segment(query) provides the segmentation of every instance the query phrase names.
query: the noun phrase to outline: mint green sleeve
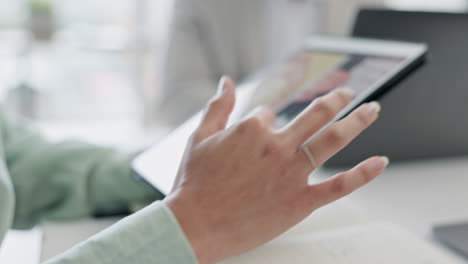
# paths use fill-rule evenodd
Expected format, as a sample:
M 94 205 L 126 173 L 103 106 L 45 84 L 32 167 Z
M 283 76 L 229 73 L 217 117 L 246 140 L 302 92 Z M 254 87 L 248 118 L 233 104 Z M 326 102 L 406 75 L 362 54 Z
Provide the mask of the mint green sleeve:
M 153 264 L 196 264 L 197 262 L 195 255 L 192 249 L 172 212 L 161 202 L 155 202 L 136 213 L 124 219 L 102 232 L 94 236 L 64 253 L 48 261 L 44 264 L 125 264 L 130 263 Z
M 49 142 L 33 131 L 22 125 L 10 121 L 0 113 L 0 244 L 4 234 L 11 224 L 16 228 L 28 228 L 45 219 L 64 220 L 93 215 L 97 212 L 121 205 L 142 202 L 149 203 L 162 197 L 155 196 L 152 190 L 132 178 L 130 165 L 133 155 L 119 153 L 114 150 L 71 141 L 59 143 Z M 147 207 L 115 224 L 111 227 L 47 262 L 51 264 L 69 263 L 73 264 L 132 263 L 161 263 L 188 264 L 197 263 L 195 255 L 176 219 L 170 210 L 161 202 L 154 202 Z
M 13 222 L 13 228 L 30 228 L 42 220 L 66 220 L 89 216 L 101 212 L 111 212 L 116 208 L 120 209 L 134 203 L 148 203 L 163 197 L 158 197 L 145 185 L 137 181 L 132 177 L 130 164 L 134 155 L 119 153 L 112 149 L 98 147 L 83 143 L 70 141 L 59 143 L 50 143 L 37 133 L 20 124 L 9 121 L 5 116 L 0 115 L 4 159 L 13 188 L 15 197 L 15 208 Z

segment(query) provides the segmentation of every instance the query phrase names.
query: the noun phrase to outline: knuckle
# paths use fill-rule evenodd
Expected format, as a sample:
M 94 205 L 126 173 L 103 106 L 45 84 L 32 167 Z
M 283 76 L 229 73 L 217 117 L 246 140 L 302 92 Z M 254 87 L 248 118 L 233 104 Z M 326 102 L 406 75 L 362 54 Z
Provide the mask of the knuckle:
M 344 139 L 344 138 L 340 130 L 337 127 L 333 127 L 333 126 L 329 128 L 325 133 L 324 139 L 327 145 L 329 145 L 333 146 L 341 144 L 341 143 Z
M 191 134 L 188 141 L 188 145 L 194 145 L 198 143 L 202 140 L 203 136 L 203 132 L 201 128 L 199 128 Z
M 277 160 L 286 161 L 290 161 L 293 157 L 294 153 L 291 153 L 291 149 L 287 142 L 277 135 L 278 134 L 272 133 L 268 133 L 263 136 L 264 140 L 264 145 L 262 155 L 262 157 L 270 156 L 274 156 Z
M 320 114 L 322 118 L 327 119 L 331 119 L 335 117 L 336 113 L 333 106 L 329 100 L 325 100 L 324 98 L 318 98 L 315 103 L 315 107 L 316 111 Z
M 223 102 L 221 98 L 216 98 L 212 99 L 209 103 L 208 106 L 209 109 L 214 109 L 219 108 L 222 104 Z
M 240 124 L 239 122 L 235 128 L 235 132 L 239 134 L 240 134 L 244 133 L 247 129 L 247 126 L 245 122 L 240 122 Z
M 219 94 L 221 95 L 217 95 L 210 100 L 209 105 L 210 106 L 218 107 L 225 104 L 229 103 L 229 97 L 224 94 Z
M 330 188 L 330 192 L 339 196 L 345 195 L 349 192 L 346 183 L 346 174 L 344 173 L 340 173 L 331 183 Z
M 361 178 L 364 183 L 366 183 L 370 181 L 374 178 L 374 171 L 368 166 L 362 166 L 360 167 L 359 167 L 357 172 L 358 174 Z
M 260 130 L 262 126 L 261 127 L 261 122 L 258 118 L 254 117 L 248 117 L 250 118 L 243 120 L 245 121 L 240 122 L 238 126 L 237 127 L 238 132 L 241 133 L 248 131 L 249 132 L 256 132 Z
M 344 191 L 344 174 L 340 175 L 334 179 L 330 186 L 330 191 L 331 193 L 342 194 Z
M 364 111 L 360 111 L 356 113 L 356 118 L 360 126 L 361 126 L 365 127 L 369 125 L 371 121 L 369 115 Z
M 349 95 L 345 95 L 347 94 L 342 91 L 340 91 L 336 93 L 336 95 L 341 105 L 345 105 L 349 103 L 350 102 L 350 98 Z
M 255 116 L 254 116 L 247 119 L 243 122 L 246 127 L 251 130 L 255 130 L 255 131 L 259 130 L 262 126 L 261 122 L 259 118 Z

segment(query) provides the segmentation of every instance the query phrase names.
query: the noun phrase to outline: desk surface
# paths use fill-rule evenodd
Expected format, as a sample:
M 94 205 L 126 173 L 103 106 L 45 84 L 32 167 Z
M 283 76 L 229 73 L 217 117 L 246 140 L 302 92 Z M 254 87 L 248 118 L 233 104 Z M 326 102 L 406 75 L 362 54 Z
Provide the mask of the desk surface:
M 467 208 L 468 198 L 468 158 L 453 159 L 391 165 L 384 174 L 371 183 L 360 190 L 350 195 L 350 200 L 367 210 L 369 214 L 381 219 L 393 222 L 408 229 L 421 237 L 434 243 L 443 248 L 432 235 L 432 226 L 439 224 L 448 224 L 456 222 L 468 222 L 468 212 Z M 333 171 L 318 171 L 315 177 L 322 178 L 329 176 Z M 468 263 L 467 259 L 460 263 Z
M 350 200 L 361 207 L 368 211 L 368 213 L 376 218 L 392 222 L 406 228 L 419 236 L 443 248 L 432 236 L 431 230 L 434 225 L 462 221 L 468 221 L 468 211 L 466 205 L 468 201 L 468 158 L 458 159 L 412 163 L 392 165 L 385 173 L 367 186 L 351 195 Z M 88 220 L 65 224 L 48 224 L 44 226 L 45 239 L 42 258 L 46 259 L 68 248 L 72 245 L 115 222 L 116 219 L 94 221 Z M 322 179 L 334 173 L 332 171 L 320 170 L 311 177 Z M 468 263 L 468 260 L 460 259 L 460 263 Z

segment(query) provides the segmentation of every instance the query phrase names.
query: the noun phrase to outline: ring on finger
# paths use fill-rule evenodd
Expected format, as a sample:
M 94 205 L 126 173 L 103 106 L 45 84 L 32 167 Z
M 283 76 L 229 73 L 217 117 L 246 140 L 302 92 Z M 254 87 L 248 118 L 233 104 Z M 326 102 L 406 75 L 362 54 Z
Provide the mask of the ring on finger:
M 313 168 L 314 169 L 318 168 L 319 166 L 316 160 L 309 149 L 307 145 L 308 144 L 305 144 L 301 146 L 301 148 L 305 154 L 306 156 Z

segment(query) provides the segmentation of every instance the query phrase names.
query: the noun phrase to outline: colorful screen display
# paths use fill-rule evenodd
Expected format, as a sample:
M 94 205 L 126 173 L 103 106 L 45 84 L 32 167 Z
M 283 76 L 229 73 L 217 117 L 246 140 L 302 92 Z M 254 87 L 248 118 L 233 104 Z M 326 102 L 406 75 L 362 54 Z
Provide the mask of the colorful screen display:
M 348 87 L 356 91 L 355 98 L 359 97 L 374 88 L 384 78 L 400 66 L 405 58 L 351 54 L 317 51 L 300 51 L 289 58 L 283 63 L 270 70 L 267 78 L 261 79 L 247 108 L 251 109 L 259 105 L 268 105 L 277 112 L 277 127 L 284 125 L 300 113 L 315 99 L 339 87 Z

